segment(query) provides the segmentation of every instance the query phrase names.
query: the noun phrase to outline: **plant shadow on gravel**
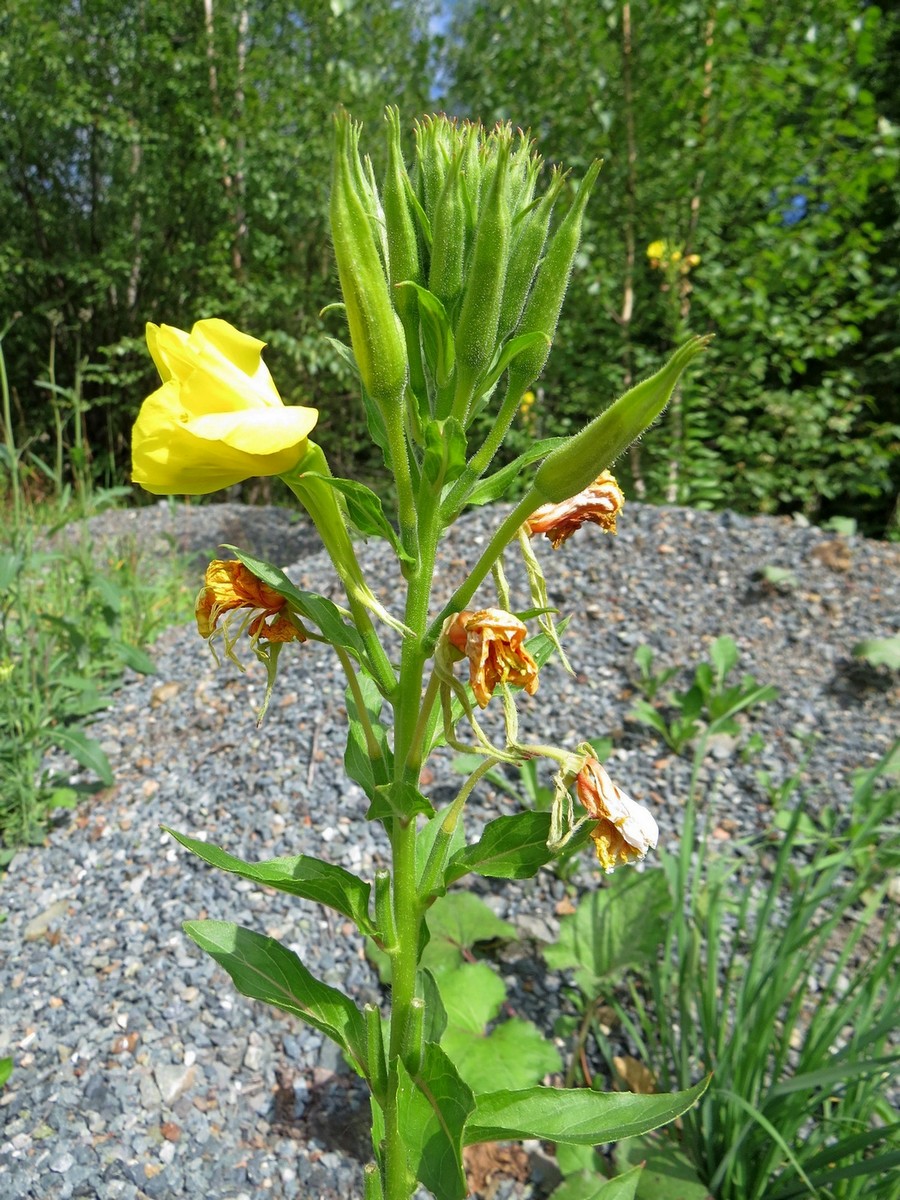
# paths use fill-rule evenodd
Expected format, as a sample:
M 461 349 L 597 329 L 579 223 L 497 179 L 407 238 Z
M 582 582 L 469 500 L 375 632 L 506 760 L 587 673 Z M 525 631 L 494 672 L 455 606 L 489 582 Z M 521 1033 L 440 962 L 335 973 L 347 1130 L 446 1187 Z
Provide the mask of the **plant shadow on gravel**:
M 276 1069 L 276 1085 L 270 1115 L 273 1132 L 301 1143 L 314 1139 L 322 1143 L 327 1149 L 344 1151 L 362 1165 L 371 1159 L 369 1092 L 364 1080 L 349 1071 L 332 1074 L 318 1081 L 309 1079 L 308 1098 L 301 1111 L 297 1111 L 295 1082 L 308 1072 L 296 1072 L 287 1066 Z

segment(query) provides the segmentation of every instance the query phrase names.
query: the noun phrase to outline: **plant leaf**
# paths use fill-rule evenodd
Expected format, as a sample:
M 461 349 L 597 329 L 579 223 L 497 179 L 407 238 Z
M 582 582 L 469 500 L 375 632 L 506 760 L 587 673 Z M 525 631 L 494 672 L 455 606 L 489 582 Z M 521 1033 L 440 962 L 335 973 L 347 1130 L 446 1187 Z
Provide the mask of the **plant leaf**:
M 555 437 L 533 442 L 526 451 L 512 462 L 485 479 L 476 484 L 466 501 L 466 506 L 479 506 L 500 500 L 515 480 L 519 478 L 524 468 L 534 462 L 547 456 L 551 451 L 564 443 L 567 439 L 563 437 Z
M 611 875 L 606 886 L 582 899 L 575 914 L 562 919 L 558 941 L 544 948 L 544 957 L 548 965 L 556 969 L 575 968 L 576 981 L 587 996 L 595 995 L 599 983 L 621 973 L 626 967 L 643 964 L 654 956 L 665 935 L 666 919 L 673 907 L 664 872 L 656 867 L 642 872 L 624 871 Z
M 335 1041 L 362 1074 L 366 1075 L 366 1033 L 363 1017 L 348 996 L 313 977 L 296 954 L 274 939 L 232 923 L 213 920 L 187 921 L 183 927 L 186 933 L 227 971 L 238 990 L 247 997 L 260 1000 L 300 1017 Z
M 330 642 L 347 650 L 360 662 L 365 662 L 366 656 L 362 638 L 353 626 L 344 620 L 338 607 L 331 601 L 320 594 L 298 589 L 280 568 L 246 553 L 233 545 L 224 544 L 253 574 L 285 598 L 302 616 L 318 626 L 321 632 Z
M 674 1120 L 694 1104 L 703 1094 L 709 1083 L 708 1077 L 686 1091 L 652 1096 L 618 1093 L 600 1093 L 585 1089 L 565 1089 L 534 1087 L 518 1091 L 499 1091 L 478 1096 L 474 1112 L 467 1121 L 464 1135 L 466 1144 L 495 1140 L 530 1138 L 587 1145 L 595 1145 L 646 1132 Z
M 342 494 L 346 502 L 347 513 L 352 524 L 366 537 L 377 537 L 389 542 L 398 558 L 413 565 L 415 560 L 404 550 L 396 532 L 385 515 L 382 502 L 375 492 L 364 484 L 355 480 L 340 478 L 311 471 L 304 472 L 304 476 L 314 478 L 329 485 Z
M 83 730 L 69 727 L 57 726 L 50 731 L 49 740 L 56 746 L 72 755 L 80 765 L 94 774 L 106 788 L 114 784 L 114 777 L 110 763 L 99 742 L 85 734 Z
M 410 1157 L 410 1164 L 418 1180 L 433 1193 L 437 1200 L 464 1200 L 468 1193 L 462 1162 L 462 1139 L 466 1121 L 474 1106 L 474 1097 L 443 1050 L 436 1043 L 426 1042 L 421 1068 L 413 1078 L 400 1061 L 396 1063 L 398 1078 L 397 1106 L 399 1122 Z
M 480 840 L 454 854 L 447 867 L 445 882 L 449 884 L 470 872 L 487 877 L 521 879 L 531 877 L 554 856 L 546 846 L 550 831 L 550 813 L 529 811 L 500 817 L 486 824 Z
M 280 857 L 257 863 L 246 862 L 232 855 L 219 847 L 177 832 L 166 826 L 160 827 L 194 854 L 213 866 L 260 884 L 325 905 L 350 918 L 365 935 L 376 936 L 377 930 L 369 914 L 370 885 L 343 868 L 306 855 Z

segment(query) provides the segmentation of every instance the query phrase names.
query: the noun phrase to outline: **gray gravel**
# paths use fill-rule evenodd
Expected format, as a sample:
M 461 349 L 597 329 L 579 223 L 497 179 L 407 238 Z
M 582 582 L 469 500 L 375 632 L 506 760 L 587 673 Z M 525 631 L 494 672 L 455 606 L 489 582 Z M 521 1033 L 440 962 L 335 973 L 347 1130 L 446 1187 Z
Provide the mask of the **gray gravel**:
M 261 668 L 218 670 L 191 626 L 169 630 L 155 646 L 156 676 L 129 675 L 95 731 L 112 761 L 117 781 L 54 830 L 44 847 L 19 853 L 0 889 L 0 1053 L 15 1056 L 14 1074 L 0 1097 L 0 1195 L 20 1198 L 309 1197 L 361 1196 L 361 1163 L 366 1159 L 367 1099 L 332 1047 L 314 1029 L 236 995 L 227 977 L 180 932 L 182 920 L 203 915 L 237 921 L 286 940 L 315 974 L 364 1002 L 383 998 L 353 929 L 311 904 L 261 890 L 204 866 L 159 832 L 160 823 L 197 833 L 251 860 L 299 852 L 319 855 L 370 878 L 387 854 L 382 830 L 363 821 L 364 798 L 343 776 L 344 689 L 325 647 L 287 648 L 272 708 L 261 731 L 253 718 L 264 688 Z M 696 663 L 714 637 L 729 633 L 741 649 L 740 669 L 780 688 L 779 700 L 752 711 L 747 726 L 762 735 L 764 747 L 745 761 L 740 740 L 717 742 L 702 775 L 716 838 L 726 840 L 766 827 L 772 808 L 756 772 L 766 769 L 776 783 L 798 768 L 812 746 L 803 784 L 814 806 L 846 807 L 852 771 L 875 764 L 898 734 L 898 677 L 857 663 L 850 650 L 859 638 L 895 634 L 900 620 L 900 549 L 895 546 L 842 537 L 782 520 L 647 507 L 629 503 L 615 540 L 588 527 L 557 554 L 541 551 L 553 600 L 575 614 L 566 644 L 578 675 L 573 679 L 551 664 L 542 672 L 540 691 L 523 705 L 525 727 L 566 744 L 607 733 L 615 742 L 608 769 L 623 789 L 652 807 L 666 843 L 676 840 L 691 766 L 626 715 L 635 696 L 633 650 L 644 641 L 657 649 L 659 665 Z M 300 585 L 328 592 L 332 573 L 306 527 L 285 510 L 161 505 L 95 519 L 93 537 L 125 536 L 198 555 L 227 540 L 283 564 Z M 532 881 L 473 885 L 523 936 L 502 961 L 511 1008 L 551 1026 L 560 1004 L 560 979 L 542 967 L 535 940 L 554 936 L 564 887 L 550 872 Z M 479 510 L 460 521 L 441 558 L 435 587 L 444 595 L 475 556 L 498 511 Z M 382 547 L 370 543 L 360 555 L 389 603 L 397 583 Z M 468 829 L 515 805 L 487 789 L 472 801 Z M 759 580 L 765 566 L 790 567 L 797 586 L 780 593 Z M 455 779 L 445 759 L 434 764 L 433 799 L 447 802 Z M 497 1196 L 541 1196 L 538 1184 L 506 1182 Z M 596 887 L 600 877 L 587 856 L 578 876 L 582 887 Z M 512 603 L 528 607 L 528 596 L 518 589 Z

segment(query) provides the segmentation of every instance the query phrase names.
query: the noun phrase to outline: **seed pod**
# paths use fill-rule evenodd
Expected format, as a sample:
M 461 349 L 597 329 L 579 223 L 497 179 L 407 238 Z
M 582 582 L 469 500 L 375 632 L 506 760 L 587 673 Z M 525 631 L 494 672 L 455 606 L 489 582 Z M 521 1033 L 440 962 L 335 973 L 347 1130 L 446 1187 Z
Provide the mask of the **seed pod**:
M 559 227 L 552 236 L 545 256 L 538 269 L 534 284 L 516 333 L 542 332 L 552 341 L 580 239 L 582 219 L 588 197 L 599 172 L 601 163 L 595 160 L 583 179 L 569 210 Z M 543 369 L 550 351 L 550 343 L 541 343 L 517 356 L 510 365 L 509 380 L 510 391 L 518 391 L 521 395 L 537 378 Z
M 466 208 L 463 194 L 461 172 L 463 153 L 457 149 L 450 164 L 439 199 L 433 213 L 429 212 L 432 228 L 432 246 L 428 288 L 438 298 L 452 317 L 452 310 L 462 291 L 464 272 L 466 217 Z
M 711 338 L 704 336 L 693 338 L 678 349 L 662 369 L 627 392 L 577 434 L 570 438 L 545 459 L 535 475 L 534 489 L 544 502 L 561 503 L 585 489 L 647 428 L 658 418 L 667 404 L 682 372 L 692 359 L 705 349 Z

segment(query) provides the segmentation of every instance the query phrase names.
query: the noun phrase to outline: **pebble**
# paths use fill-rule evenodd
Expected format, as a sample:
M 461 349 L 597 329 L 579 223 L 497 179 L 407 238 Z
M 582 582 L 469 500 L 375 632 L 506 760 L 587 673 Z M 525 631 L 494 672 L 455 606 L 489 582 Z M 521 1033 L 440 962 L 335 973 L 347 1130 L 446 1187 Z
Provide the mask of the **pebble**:
M 306 852 L 368 877 L 389 859 L 383 830 L 361 819 L 365 800 L 342 776 L 344 688 L 333 660 L 322 646 L 287 647 L 269 715 L 259 732 L 253 716 L 266 680 L 260 663 L 217 668 L 191 625 L 166 631 L 153 649 L 156 676 L 129 675 L 92 732 L 108 750 L 116 783 L 60 817 L 44 845 L 19 852 L 2 883 L 0 933 L 0 1053 L 14 1056 L 14 1070 L 0 1097 L 0 1192 L 26 1200 L 82 1195 L 108 1200 L 281 1197 L 353 1200 L 361 1195 L 365 1148 L 345 1149 L 350 1088 L 357 1085 L 336 1047 L 310 1026 L 237 994 L 222 971 L 181 932 L 181 922 L 203 915 L 276 932 L 299 953 L 310 971 L 364 1003 L 386 999 L 356 934 L 312 904 L 260 889 L 202 864 L 159 831 L 162 823 L 252 860 Z M 562 611 L 575 614 L 565 642 L 577 676 L 551 663 L 542 670 L 539 692 L 521 703 L 522 734 L 566 743 L 608 734 L 615 746 L 607 768 L 625 792 L 652 807 L 664 843 L 677 843 L 692 767 L 628 714 L 638 691 L 633 649 L 646 642 L 656 653 L 655 669 L 682 668 L 670 686 L 683 690 L 715 637 L 728 633 L 739 646 L 737 671 L 779 688 L 779 699 L 747 712 L 738 738 L 718 739 L 703 771 L 702 800 L 714 829 L 735 843 L 768 827 L 772 804 L 758 771 L 775 787 L 797 771 L 815 806 L 848 807 L 852 771 L 876 764 L 897 734 L 898 677 L 853 659 L 854 642 L 896 633 L 900 616 L 900 548 L 851 537 L 848 554 L 818 550 L 834 536 L 779 520 L 628 504 L 614 539 L 588 526 L 556 554 L 543 541 L 535 547 Z M 338 597 L 336 581 L 310 530 L 288 509 L 166 504 L 100 516 L 89 526 L 95 538 L 135 539 L 168 553 L 171 537 L 199 578 L 205 550 L 228 541 L 287 567 L 297 585 Z M 550 1032 L 565 1003 L 565 979 L 535 958 L 534 945 L 554 935 L 570 894 L 563 880 L 543 871 L 533 881 L 479 880 L 476 887 L 523 936 L 499 961 L 511 1009 Z M 443 602 L 506 508 L 464 515 L 442 551 L 435 573 L 436 603 Z M 398 579 L 382 544 L 371 541 L 358 552 L 376 591 L 392 603 Z M 472 796 L 465 817 L 468 836 L 516 802 L 486 786 Z M 449 803 L 460 783 L 445 752 L 432 760 L 429 793 Z M 767 589 L 759 574 L 767 564 L 792 570 L 798 587 L 784 592 Z M 516 609 L 532 606 L 512 551 L 506 565 Z M 587 851 L 573 876 L 578 889 L 598 887 L 601 874 Z M 502 1195 L 530 1198 L 533 1185 L 511 1182 Z M 45 765 L 79 778 L 61 755 Z M 759 733 L 762 749 L 747 753 L 749 733 Z

